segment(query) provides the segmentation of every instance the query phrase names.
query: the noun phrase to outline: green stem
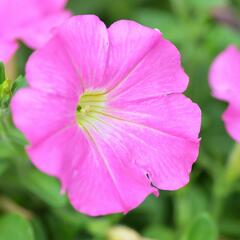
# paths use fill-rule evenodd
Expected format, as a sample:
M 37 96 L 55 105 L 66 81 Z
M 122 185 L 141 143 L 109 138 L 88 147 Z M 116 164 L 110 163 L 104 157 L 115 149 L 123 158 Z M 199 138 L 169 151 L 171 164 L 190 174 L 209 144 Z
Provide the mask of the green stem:
M 225 186 L 225 181 L 222 176 L 223 176 L 225 167 L 220 161 L 216 161 L 215 170 L 213 173 L 213 181 L 214 179 L 213 186 L 213 191 L 212 202 L 212 215 L 216 222 L 220 222 L 219 221 L 221 217 L 224 203 L 224 201 L 228 193 L 228 189 Z
M 224 176 L 225 180 L 228 184 L 228 185 L 232 185 L 238 178 L 239 180 L 240 174 L 240 144 L 236 143 L 233 148 L 229 156 L 229 159 L 228 159 L 226 168 Z
M 0 207 L 3 211 L 12 213 L 16 213 L 22 216 L 27 219 L 31 220 L 33 217 L 33 213 L 30 211 L 26 209 L 21 206 L 20 206 L 15 202 L 14 201 L 7 197 L 2 195 L 1 197 L 0 195 Z
M 5 140 L 14 155 L 11 159 L 13 165 L 16 166 L 16 169 L 19 176 L 21 178 L 25 171 L 27 166 L 28 165 L 24 164 L 25 160 L 22 156 L 25 154 L 22 143 L 20 143 L 20 140 L 16 139 L 18 140 L 14 139 L 17 137 L 11 135 L 11 130 L 14 129 L 13 126 L 10 125 L 10 113 L 8 109 L 0 109 L 0 134 L 2 135 L 1 138 Z
M 234 189 L 233 187 L 236 180 L 239 179 L 240 175 L 240 146 L 239 144 L 235 144 L 230 154 L 226 165 L 223 165 L 219 162 L 216 166 L 215 165 L 216 169 L 214 176 L 213 197 L 213 204 L 212 209 L 213 215 L 217 222 L 220 218 L 222 213 L 224 202 L 226 198 Z
M 212 213 L 213 217 L 217 223 L 218 221 L 219 223 L 219 221 L 221 217 L 224 203 L 225 197 L 226 196 L 222 195 L 214 193 L 213 200 Z

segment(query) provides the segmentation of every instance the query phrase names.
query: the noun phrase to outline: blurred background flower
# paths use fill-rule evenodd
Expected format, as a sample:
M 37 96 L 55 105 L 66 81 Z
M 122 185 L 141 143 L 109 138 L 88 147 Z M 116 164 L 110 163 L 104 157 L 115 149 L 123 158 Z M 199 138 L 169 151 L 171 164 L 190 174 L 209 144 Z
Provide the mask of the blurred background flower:
M 59 184 L 56 180 L 41 173 L 32 167 L 26 155 L 23 146 L 27 143 L 22 135 L 12 127 L 10 115 L 6 109 L 1 109 L 0 142 L 0 208 L 1 212 L 0 221 L 0 239 L 48 240 L 46 239 L 67 240 L 112 239 L 119 236 L 123 239 L 121 231 L 114 231 L 114 236 L 109 233 L 119 225 L 125 226 L 135 232 L 129 240 L 142 236 L 149 239 L 170 240 L 240 240 L 240 147 L 228 135 L 221 120 L 222 113 L 228 104 L 212 98 L 208 83 L 208 73 L 210 65 L 217 54 L 230 44 L 240 45 L 240 2 L 236 0 L 164 0 L 160 1 L 150 0 L 123 0 L 119 1 L 107 0 L 70 0 L 67 6 L 75 14 L 96 14 L 108 25 L 117 20 L 125 18 L 135 20 L 148 26 L 160 29 L 164 36 L 173 42 L 181 52 L 184 67 L 191 80 L 187 95 L 201 106 L 203 113 L 203 124 L 201 133 L 202 141 L 199 159 L 194 166 L 190 184 L 181 190 L 174 192 L 161 191 L 160 198 L 148 197 L 142 206 L 125 215 L 114 215 L 97 218 L 90 218 L 76 212 L 70 207 L 66 197 L 59 194 L 60 189 Z M 22 44 L 7 72 L 8 79 L 14 70 L 16 77 L 20 74 L 24 76 L 25 62 L 32 51 Z M 17 88 L 24 85 L 24 78 L 18 78 Z
M 210 69 L 209 79 L 212 90 L 212 94 L 218 99 L 223 100 L 229 103 L 229 106 L 222 116 L 226 128 L 229 133 L 236 141 L 240 143 L 240 97 L 239 93 L 240 89 L 240 51 L 234 45 L 230 45 L 222 52 L 217 56 L 212 65 Z
M 68 0 L 57 0 L 43 1 L 39 2 L 31 0 L 2 0 L 0 3 L 0 60 L 6 62 L 14 54 L 18 47 L 17 39 L 26 43 L 29 47 L 34 48 L 38 48 L 43 44 L 50 38 L 55 27 L 62 23 L 64 20 L 70 16 L 70 12 L 63 9 Z

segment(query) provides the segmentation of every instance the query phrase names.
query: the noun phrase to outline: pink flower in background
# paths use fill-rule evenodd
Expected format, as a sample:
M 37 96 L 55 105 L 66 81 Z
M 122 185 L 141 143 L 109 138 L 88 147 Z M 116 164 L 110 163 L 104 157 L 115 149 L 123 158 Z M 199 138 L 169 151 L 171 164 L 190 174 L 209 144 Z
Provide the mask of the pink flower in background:
M 229 106 L 223 115 L 223 119 L 225 123 L 226 128 L 229 133 L 236 141 L 240 142 L 240 52 L 235 46 L 231 45 L 221 53 L 214 61 L 211 67 L 209 77 L 213 95 L 217 98 L 228 102 Z
M 152 193 L 158 195 L 158 189 L 171 190 L 177 189 L 188 183 L 192 165 L 198 155 L 199 146 L 200 108 L 182 94 L 188 84 L 188 78 L 181 66 L 180 54 L 173 44 L 163 38 L 160 32 L 141 25 L 135 22 L 123 20 L 116 22 L 107 29 L 97 16 L 75 16 L 68 20 L 56 31 L 56 35 L 42 48 L 34 53 L 28 61 L 26 70 L 29 87 L 18 91 L 11 103 L 13 118 L 16 125 L 25 135 L 30 143 L 27 152 L 34 165 L 47 174 L 58 177 L 61 181 L 63 190 L 67 192 L 71 202 L 77 210 L 90 215 L 100 215 L 118 212 L 127 212 L 140 204 L 146 196 Z
M 49 40 L 52 34 L 53 28 L 61 24 L 64 20 L 70 16 L 70 12 L 64 10 L 64 7 L 67 1 L 68 0 L 0 0 L 0 61 L 7 62 L 14 53 L 18 47 L 17 40 L 22 40 L 25 44 L 31 48 L 37 48 L 41 46 Z

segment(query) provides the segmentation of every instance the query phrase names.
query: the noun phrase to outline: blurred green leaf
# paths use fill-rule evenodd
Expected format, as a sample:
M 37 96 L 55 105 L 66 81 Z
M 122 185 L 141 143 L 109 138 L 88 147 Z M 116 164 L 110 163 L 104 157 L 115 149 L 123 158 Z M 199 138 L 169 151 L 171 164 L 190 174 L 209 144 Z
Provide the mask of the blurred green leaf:
M 32 224 L 35 237 L 35 240 L 45 240 L 49 239 L 47 237 L 47 235 L 45 231 L 44 226 L 39 219 L 35 218 L 31 221 L 31 225 Z
M 175 234 L 173 229 L 170 229 L 162 225 L 149 225 L 149 227 L 144 230 L 143 235 L 146 237 L 151 238 L 155 240 L 175 240 L 176 238 Z
M 183 230 L 192 223 L 192 219 L 197 215 L 198 215 L 207 210 L 207 197 L 202 189 L 196 186 L 189 186 L 177 192 L 176 193 L 174 201 L 175 205 L 175 220 L 178 227 L 182 230 Z
M 0 83 L 0 106 L 2 109 L 6 109 L 8 107 L 11 95 L 11 86 L 12 82 L 7 79 L 5 79 L 2 83 L 1 85 Z
M 67 200 L 66 196 L 62 195 L 60 192 L 60 186 L 58 181 L 54 178 L 40 172 L 35 169 L 31 169 L 26 175 L 23 181 L 24 185 L 27 189 L 33 193 L 46 203 L 51 206 L 54 207 L 61 207 L 65 205 L 67 201 Z
M 74 224 L 70 224 L 72 223 L 64 220 L 66 219 L 59 218 L 55 215 L 50 212 L 47 215 L 47 217 L 44 222 L 46 224 L 50 227 L 50 239 L 53 240 L 68 240 L 85 239 L 83 232 L 85 233 L 86 231 L 86 226 L 83 225 L 83 227 L 78 227 Z M 79 238 L 76 237 L 79 232 Z M 85 238 L 88 239 L 93 239 L 91 238 Z M 61 211 L 61 209 L 58 210 Z
M 11 91 L 12 91 L 12 95 L 13 94 L 18 90 L 21 88 L 25 87 L 27 86 L 27 82 L 25 78 L 26 77 L 24 77 L 20 75 L 13 83 Z
M 122 220 L 123 216 L 122 214 L 112 214 L 114 215 L 103 216 L 95 218 L 89 218 L 85 225 L 85 228 L 90 235 L 94 236 L 94 240 L 104 240 L 106 239 L 106 235 L 112 227 L 113 226 L 117 224 L 119 224 L 121 218 Z
M 1 158 L 1 152 L 0 155 L 0 175 L 2 175 L 7 169 L 9 165 L 9 161 L 5 158 Z
M 217 228 L 215 223 L 208 213 L 204 213 L 195 218 L 188 231 L 186 235 L 183 239 L 186 240 L 217 240 Z
M 159 29 L 166 38 L 174 42 L 174 43 L 178 42 L 178 43 L 182 41 L 185 37 L 185 30 L 183 26 L 179 20 L 174 17 L 174 15 L 168 13 L 168 12 L 155 9 L 138 9 L 140 10 L 136 10 L 134 16 L 133 15 L 134 20 L 138 21 L 141 23 L 150 27 Z
M 230 44 L 235 44 L 240 46 L 240 33 L 229 28 L 223 25 L 219 25 L 215 26 L 211 26 L 211 31 L 208 31 L 207 35 L 206 33 L 206 40 L 205 45 L 206 43 L 206 48 L 209 52 L 213 54 L 213 56 L 212 58 L 216 56 L 216 55 Z
M 10 214 L 6 214 L 0 218 L 0 240 L 34 240 L 34 236 L 32 227 L 30 223 L 25 219 L 19 216 L 20 215 Z
M 237 239 L 240 239 L 240 219 L 229 219 L 223 218 L 220 224 L 220 232 L 223 234 L 229 236 L 227 235 L 233 236 Z
M 107 11 L 107 15 L 114 21 L 121 19 L 125 19 L 131 17 L 132 19 L 132 14 L 135 10 L 136 9 L 138 4 L 144 0 L 125 0 L 117 1 L 107 0 L 107 5 L 106 7 Z
M 69 1 L 68 5 L 75 14 L 86 14 L 92 12 L 90 13 L 96 14 L 101 12 L 107 6 L 108 2 L 108 0 L 101 0 L 103 1 L 95 0 L 88 1 L 84 0 L 79 0 L 77 1 Z
M 228 183 L 233 183 L 236 179 L 240 178 L 240 144 L 238 144 L 236 143 L 234 147 L 230 153 L 229 160 L 228 158 L 227 166 L 225 170 L 225 174 L 226 180 Z
M 2 84 L 6 79 L 5 72 L 5 68 L 3 63 L 1 61 L 0 63 L 0 84 Z
M 229 2 L 229 0 L 200 0 L 202 1 L 196 0 L 187 0 L 185 1 L 186 3 L 184 4 L 188 4 L 195 8 L 199 10 L 204 9 L 204 10 L 207 9 L 215 7 L 220 7 L 227 6 Z
M 53 209 L 54 214 L 59 218 L 66 223 L 67 223 L 79 229 L 86 228 L 86 226 L 91 219 L 91 218 L 84 215 L 76 211 L 71 207 L 67 207 L 60 210 L 62 211 L 57 210 L 59 209 Z
M 100 237 L 104 237 L 110 228 L 111 227 L 111 223 L 108 219 L 104 218 L 99 218 L 101 219 L 93 219 L 87 224 L 87 228 L 90 233 L 95 236 Z

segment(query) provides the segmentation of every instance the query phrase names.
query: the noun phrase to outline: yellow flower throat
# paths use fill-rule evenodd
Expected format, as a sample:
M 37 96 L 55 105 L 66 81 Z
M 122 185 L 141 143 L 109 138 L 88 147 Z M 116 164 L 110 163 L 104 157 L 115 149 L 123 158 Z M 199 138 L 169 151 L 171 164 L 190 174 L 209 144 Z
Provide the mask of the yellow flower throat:
M 76 114 L 77 122 L 80 127 L 83 127 L 85 123 L 87 123 L 90 121 L 94 120 L 96 117 L 96 115 L 103 113 L 106 101 L 106 94 L 103 94 L 105 93 L 99 91 L 91 92 L 86 91 L 80 98 L 77 107 Z

